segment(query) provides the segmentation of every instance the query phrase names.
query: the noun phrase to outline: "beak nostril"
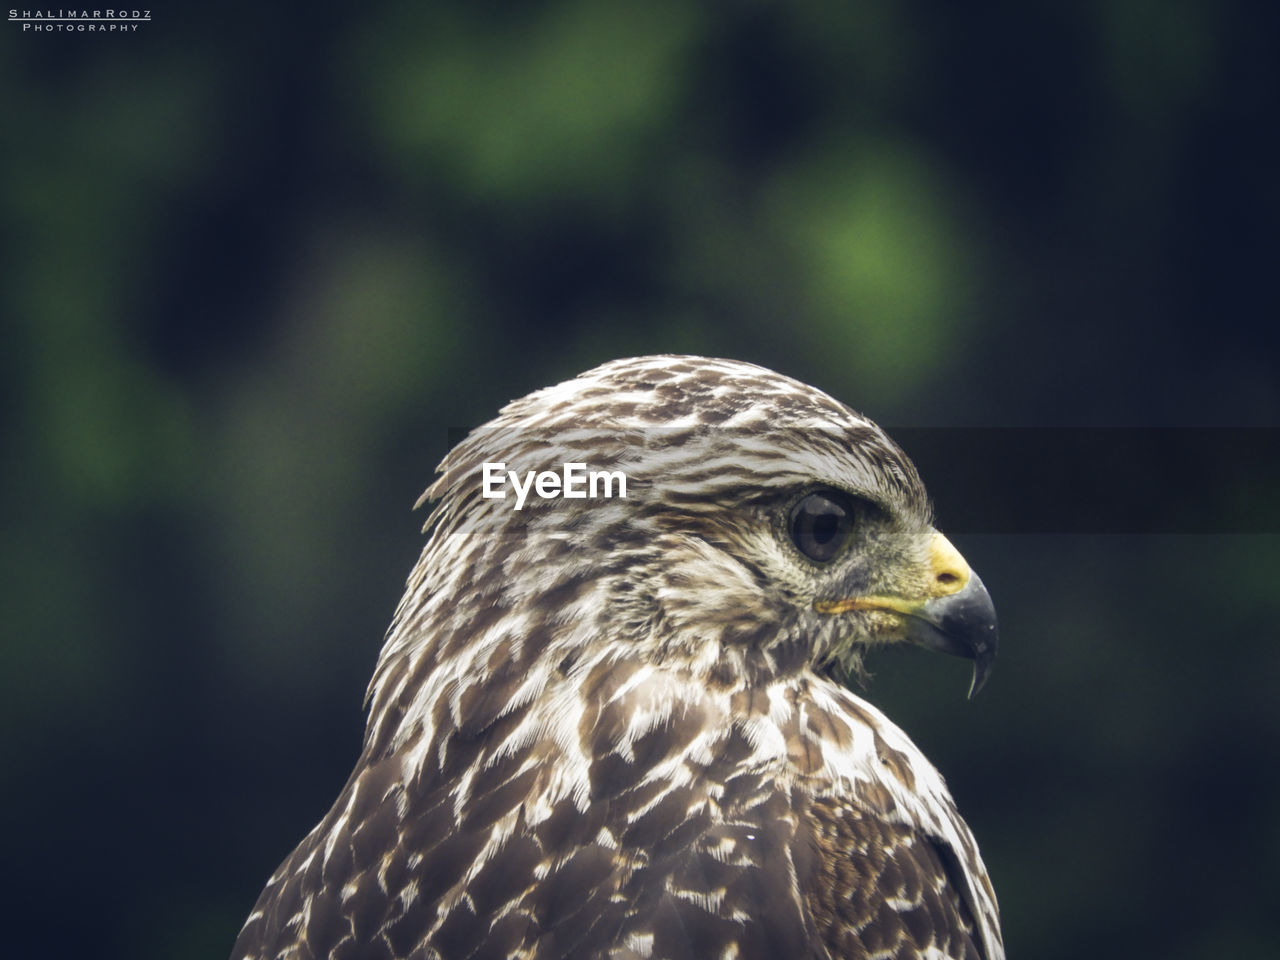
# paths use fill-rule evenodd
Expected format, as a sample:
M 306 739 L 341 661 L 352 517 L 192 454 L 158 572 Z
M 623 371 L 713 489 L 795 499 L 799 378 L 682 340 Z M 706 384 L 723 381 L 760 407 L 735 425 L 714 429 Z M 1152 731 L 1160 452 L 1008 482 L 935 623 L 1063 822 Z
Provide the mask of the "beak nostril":
M 967 564 L 957 550 L 943 535 L 934 531 L 929 548 L 927 572 L 932 578 L 932 582 L 926 581 L 924 587 L 927 594 L 932 597 L 942 597 L 954 595 L 962 591 L 970 580 L 971 572 Z

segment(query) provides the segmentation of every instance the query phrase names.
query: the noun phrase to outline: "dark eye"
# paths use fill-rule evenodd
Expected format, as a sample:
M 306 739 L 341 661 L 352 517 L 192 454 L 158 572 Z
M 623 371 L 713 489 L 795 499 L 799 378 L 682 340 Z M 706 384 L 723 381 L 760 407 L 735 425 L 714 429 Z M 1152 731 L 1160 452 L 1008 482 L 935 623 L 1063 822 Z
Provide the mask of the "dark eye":
M 836 490 L 822 490 L 808 494 L 796 504 L 791 513 L 789 531 L 794 544 L 804 555 L 817 562 L 826 562 L 836 555 L 847 540 L 853 525 L 853 511 L 848 496 Z

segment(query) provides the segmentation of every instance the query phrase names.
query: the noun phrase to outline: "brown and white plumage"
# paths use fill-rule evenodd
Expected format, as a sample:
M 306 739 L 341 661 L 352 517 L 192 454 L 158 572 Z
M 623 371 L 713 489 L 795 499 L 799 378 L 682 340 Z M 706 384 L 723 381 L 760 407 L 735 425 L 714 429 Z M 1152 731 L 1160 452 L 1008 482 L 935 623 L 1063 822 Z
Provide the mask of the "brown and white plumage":
M 429 539 L 407 585 L 369 689 L 371 707 L 363 753 L 334 807 L 270 879 L 235 945 L 234 960 L 281 958 L 671 958 L 1003 958 L 996 903 L 981 857 L 939 774 L 895 724 L 841 684 L 870 646 L 904 640 L 974 657 L 980 680 L 994 655 L 995 618 L 981 583 L 932 525 L 924 489 L 907 457 L 872 423 L 816 389 L 744 362 L 665 356 L 616 361 L 512 403 L 450 453 L 424 499 L 434 500 Z M 627 473 L 627 498 L 506 500 L 481 497 L 481 464 L 498 461 L 517 471 L 556 469 L 567 460 Z

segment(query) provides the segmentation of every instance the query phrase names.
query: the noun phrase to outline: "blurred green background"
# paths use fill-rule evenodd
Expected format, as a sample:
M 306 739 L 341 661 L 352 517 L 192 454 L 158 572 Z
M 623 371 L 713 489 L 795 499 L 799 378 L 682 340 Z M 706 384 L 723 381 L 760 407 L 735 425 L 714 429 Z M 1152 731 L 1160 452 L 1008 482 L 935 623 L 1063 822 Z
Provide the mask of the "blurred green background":
M 456 429 L 481 424 L 505 401 L 616 356 L 679 350 L 755 360 L 822 387 L 890 427 L 1276 426 L 1280 421 L 1276 112 L 1280 6 L 1242 2 L 1106 0 L 1072 4 L 897 2 L 491 2 L 159 9 L 131 36 L 0 31 L 0 643 L 1 790 L 8 956 L 224 957 L 268 874 L 330 805 L 359 750 L 363 690 L 421 535 L 411 507 Z M 958 530 L 955 540 L 989 585 L 1002 616 L 1003 656 L 987 692 L 967 705 L 965 664 L 908 652 L 880 657 L 869 692 L 943 770 L 979 839 L 1000 896 L 1011 957 L 1275 957 L 1280 831 L 1279 539 L 1273 525 L 1218 534 L 1054 526 L 1055 497 L 1008 479 L 1018 450 L 985 468 L 992 489 L 1044 519 L 1014 531 Z M 1143 482 L 1199 502 L 1175 470 L 1147 472 Z M 924 472 L 940 505 L 948 501 L 947 459 Z M 1267 474 L 1248 486 L 1273 517 L 1278 485 Z

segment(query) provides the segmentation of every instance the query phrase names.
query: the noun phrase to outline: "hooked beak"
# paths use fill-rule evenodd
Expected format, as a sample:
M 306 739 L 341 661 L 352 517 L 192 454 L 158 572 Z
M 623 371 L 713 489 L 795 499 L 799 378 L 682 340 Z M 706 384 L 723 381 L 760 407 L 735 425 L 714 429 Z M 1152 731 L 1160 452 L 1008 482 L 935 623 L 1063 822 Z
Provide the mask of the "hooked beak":
M 998 642 L 996 614 L 990 595 L 976 573 L 971 573 L 968 583 L 959 593 L 926 601 L 916 613 L 907 615 L 905 638 L 929 649 L 974 660 L 974 671 L 968 696 L 971 700 L 988 680 L 996 658 Z
M 901 614 L 903 638 L 929 649 L 974 660 L 974 672 L 968 696 L 972 699 L 988 681 L 996 658 L 998 642 L 996 613 L 990 596 L 978 575 L 970 569 L 959 553 L 940 533 L 934 533 L 930 556 L 931 582 L 925 598 L 907 598 L 872 596 L 817 602 L 814 608 L 823 613 L 841 613 L 853 610 L 883 610 Z

